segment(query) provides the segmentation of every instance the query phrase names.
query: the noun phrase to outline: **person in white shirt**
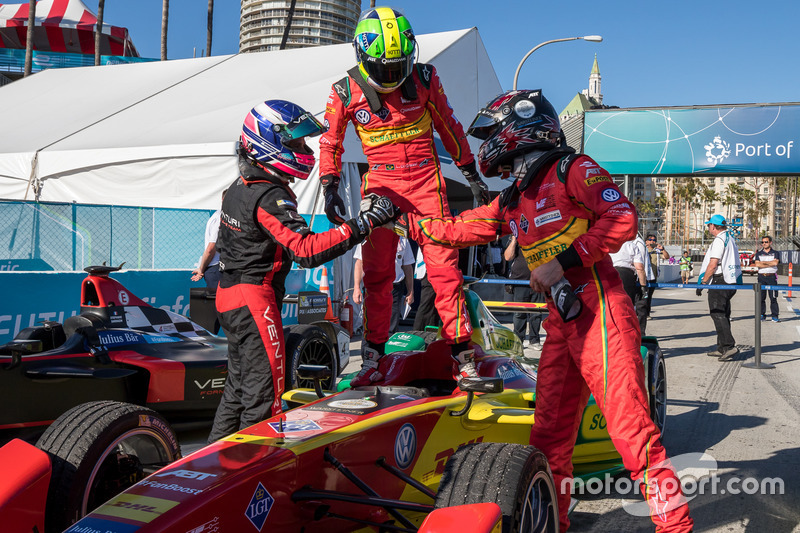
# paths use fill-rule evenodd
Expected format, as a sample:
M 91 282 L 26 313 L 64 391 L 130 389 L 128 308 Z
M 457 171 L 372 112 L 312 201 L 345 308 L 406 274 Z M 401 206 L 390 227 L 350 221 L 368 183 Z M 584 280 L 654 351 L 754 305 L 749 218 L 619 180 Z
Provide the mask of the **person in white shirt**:
M 754 256 L 754 263 L 758 270 L 758 282 L 762 285 L 777 285 L 777 267 L 779 263 L 778 255 L 772 247 L 772 236 L 765 236 L 761 238 L 762 250 L 757 251 Z M 781 322 L 778 317 L 779 309 L 777 300 L 778 290 L 771 290 L 761 289 L 761 321 L 766 320 L 766 297 L 769 292 L 770 302 L 771 320 L 774 322 Z
M 401 314 L 405 314 L 402 309 L 406 306 L 410 306 L 414 301 L 413 278 L 413 266 L 415 262 L 413 253 L 406 237 L 399 237 L 395 258 L 395 279 L 393 285 L 393 303 L 389 331 L 390 335 L 397 331 Z M 355 260 L 354 271 L 354 280 L 353 301 L 357 304 L 363 304 L 363 293 L 361 287 L 364 275 L 362 254 L 365 243 L 356 246 L 353 256 Z
M 642 237 L 638 235 L 635 239 L 625 242 L 618 252 L 610 254 L 614 267 L 620 275 L 625 290 L 633 302 L 636 310 L 640 325 L 641 334 L 645 335 L 646 326 L 648 317 L 647 310 L 645 303 L 649 296 L 647 284 L 647 272 L 651 272 L 649 256 L 646 252 L 646 246 Z
M 698 281 L 699 286 L 711 284 L 719 285 L 726 284 L 735 284 L 741 279 L 741 268 L 738 247 L 734 238 L 727 230 L 727 223 L 723 215 L 715 214 L 706 222 L 709 233 L 715 238 L 705 255 L 701 269 L 701 275 Z M 721 362 L 731 360 L 739 351 L 735 344 L 735 340 L 731 332 L 730 320 L 731 312 L 731 300 L 736 290 L 709 289 L 708 294 L 709 311 L 717 333 L 717 349 L 711 351 L 706 355 L 718 357 Z M 698 297 L 702 292 L 702 287 L 696 290 Z
M 220 222 L 220 210 L 216 210 L 211 216 L 207 222 L 205 231 L 204 242 L 204 251 L 200 259 L 197 267 L 192 272 L 191 281 L 197 281 L 204 279 L 209 294 L 216 294 L 221 275 L 219 268 L 219 253 L 216 246 Z M 222 194 L 222 199 L 224 199 L 226 189 Z

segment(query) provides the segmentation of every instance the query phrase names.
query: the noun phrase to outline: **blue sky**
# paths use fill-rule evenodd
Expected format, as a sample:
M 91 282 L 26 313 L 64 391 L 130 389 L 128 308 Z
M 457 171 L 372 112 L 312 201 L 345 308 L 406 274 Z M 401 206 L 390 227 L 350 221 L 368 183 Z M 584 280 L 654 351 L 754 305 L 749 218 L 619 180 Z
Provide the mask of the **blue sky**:
M 604 36 L 602 44 L 577 41 L 550 44 L 536 51 L 522 67 L 519 86 L 541 88 L 559 112 L 579 90 L 586 88 L 595 52 L 598 58 L 605 104 L 623 107 L 669 106 L 800 101 L 800 42 L 795 35 L 800 13 L 800 2 L 789 0 L 705 2 L 678 0 L 671 2 L 612 0 L 559 2 L 538 0 L 396 0 L 388 5 L 404 10 L 417 34 L 477 27 L 504 89 L 511 89 L 515 69 L 524 55 L 537 44 L 551 39 L 596 34 Z M 106 0 L 105 18 L 108 23 L 128 27 L 141 56 L 160 58 L 161 0 Z M 186 58 L 205 49 L 207 0 L 171 0 L 168 59 Z M 216 0 L 212 56 L 238 52 L 239 0 Z M 96 10 L 97 0 L 84 0 L 87 6 Z

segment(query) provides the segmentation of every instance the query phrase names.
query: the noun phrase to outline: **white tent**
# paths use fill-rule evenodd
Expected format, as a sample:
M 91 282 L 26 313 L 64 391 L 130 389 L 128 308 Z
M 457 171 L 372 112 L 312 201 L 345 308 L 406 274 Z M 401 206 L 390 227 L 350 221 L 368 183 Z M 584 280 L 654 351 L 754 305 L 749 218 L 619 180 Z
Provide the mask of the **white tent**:
M 182 208 L 218 208 L 221 191 L 237 176 L 233 146 L 247 111 L 261 100 L 276 98 L 291 100 L 322 118 L 331 84 L 340 79 L 355 62 L 350 44 L 172 61 L 109 66 L 48 70 L 0 88 L 0 101 L 4 110 L 0 146 L 0 198 Z M 435 64 L 457 117 L 468 123 L 480 107 L 502 90 L 477 30 L 471 29 L 418 36 L 420 61 Z M 366 161 L 352 127 L 347 134 L 343 163 L 352 201 L 357 193 L 359 177 L 354 163 Z M 319 212 L 317 181 L 313 175 L 307 182 L 296 184 L 302 213 Z M 443 171 L 448 178 L 464 183 L 460 173 L 451 163 Z M 500 180 L 487 180 L 499 190 Z

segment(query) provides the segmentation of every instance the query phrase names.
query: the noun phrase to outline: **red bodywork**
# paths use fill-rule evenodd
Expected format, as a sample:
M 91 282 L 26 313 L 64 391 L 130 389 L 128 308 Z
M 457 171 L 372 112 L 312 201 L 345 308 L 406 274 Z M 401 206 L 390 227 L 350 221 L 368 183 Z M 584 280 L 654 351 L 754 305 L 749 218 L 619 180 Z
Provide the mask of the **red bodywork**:
M 0 462 L 3 466 L 3 481 L 0 485 L 0 522 L 3 530 L 12 533 L 17 532 L 44 531 L 44 513 L 51 473 L 51 463 L 47 454 L 35 447 L 19 439 L 14 439 L 0 449 Z

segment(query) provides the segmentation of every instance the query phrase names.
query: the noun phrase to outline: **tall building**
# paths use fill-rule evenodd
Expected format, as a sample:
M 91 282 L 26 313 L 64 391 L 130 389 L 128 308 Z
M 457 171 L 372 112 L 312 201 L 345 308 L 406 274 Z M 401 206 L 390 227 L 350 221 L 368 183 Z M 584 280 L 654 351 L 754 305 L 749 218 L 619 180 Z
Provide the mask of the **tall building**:
M 286 26 L 290 19 L 288 37 L 285 44 L 286 49 L 345 43 L 352 40 L 356 24 L 361 11 L 361 0 L 295 0 L 294 10 L 291 11 L 292 0 L 241 0 L 240 37 L 239 52 L 256 52 L 276 50 L 280 49 Z

